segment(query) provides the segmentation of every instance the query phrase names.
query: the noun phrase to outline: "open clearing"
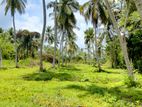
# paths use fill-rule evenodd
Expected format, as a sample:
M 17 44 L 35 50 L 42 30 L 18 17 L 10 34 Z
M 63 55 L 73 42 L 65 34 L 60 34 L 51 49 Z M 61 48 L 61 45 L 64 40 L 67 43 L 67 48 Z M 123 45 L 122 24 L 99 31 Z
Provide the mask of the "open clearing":
M 0 107 L 126 107 L 142 107 L 142 88 L 127 88 L 124 82 L 127 75 L 125 70 L 119 69 L 105 69 L 105 71 L 100 73 L 95 71 L 97 70 L 95 68 L 89 65 L 81 64 L 71 64 L 66 67 L 62 67 L 55 69 L 51 68 L 51 64 L 46 64 L 47 71 L 42 73 L 38 73 L 38 67 L 30 68 L 26 67 L 15 69 L 17 68 L 9 68 L 0 70 Z M 136 75 L 136 78 L 142 83 L 142 75 Z

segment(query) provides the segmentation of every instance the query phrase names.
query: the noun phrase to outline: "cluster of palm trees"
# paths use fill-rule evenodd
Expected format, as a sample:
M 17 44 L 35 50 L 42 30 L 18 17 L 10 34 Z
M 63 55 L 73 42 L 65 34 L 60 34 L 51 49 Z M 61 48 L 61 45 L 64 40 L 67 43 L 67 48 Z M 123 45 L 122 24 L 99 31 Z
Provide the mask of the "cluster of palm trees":
M 76 49 L 77 47 L 74 41 L 76 40 L 75 31 L 74 33 L 74 28 L 78 28 L 76 26 L 76 19 L 74 13 L 75 12 L 80 8 L 80 12 L 84 17 L 86 21 L 86 22 L 91 21 L 93 25 L 94 29 L 94 33 L 92 29 L 91 34 L 92 32 L 90 40 L 86 39 L 85 43 L 89 43 L 88 47 L 92 46 L 93 47 L 95 46 L 95 49 L 93 48 L 93 54 L 96 59 L 99 69 L 101 70 L 99 62 L 99 50 L 98 43 L 97 30 L 99 26 L 99 22 L 101 19 L 101 23 L 107 26 L 110 24 L 114 26 L 115 31 L 119 37 L 120 43 L 122 50 L 127 69 L 128 69 L 128 74 L 131 79 L 133 79 L 134 78 L 133 73 L 133 67 L 130 60 L 128 56 L 126 40 L 125 41 L 125 36 L 123 36 L 121 31 L 119 27 L 115 16 L 113 11 L 112 10 L 109 0 L 90 0 L 82 5 L 83 6 L 79 6 L 79 3 L 75 0 L 61 0 L 59 1 L 55 0 L 55 2 L 50 2 L 47 6 L 47 8 L 53 8 L 54 20 L 55 20 L 54 33 L 54 52 L 53 67 L 55 67 L 55 59 L 57 47 L 57 43 L 59 40 L 60 48 L 60 55 L 62 58 L 62 63 L 63 65 L 64 61 L 63 49 L 65 53 L 69 52 L 74 53 L 72 49 L 70 48 L 74 48 Z M 18 67 L 17 56 L 17 49 L 16 36 L 15 17 L 15 13 L 17 12 L 21 14 L 23 14 L 25 11 L 27 0 L 3 0 L 1 4 L 6 4 L 5 9 L 5 14 L 7 14 L 9 10 L 13 19 L 14 38 L 15 48 L 15 57 L 16 67 Z M 40 51 L 40 71 L 43 71 L 43 62 L 42 55 L 43 45 L 46 28 L 46 4 L 45 0 L 42 0 L 43 6 L 43 17 L 44 19 L 42 32 L 41 36 Z M 142 1 L 140 0 L 133 0 L 133 1 L 136 6 L 142 20 Z M 124 30 L 125 29 L 127 22 L 127 18 L 126 16 L 126 21 L 124 26 Z M 125 0 L 126 3 L 127 1 L 127 5 L 131 0 Z M 85 35 L 88 35 L 86 30 Z M 71 44 L 72 46 L 69 45 Z
M 55 66 L 55 61 L 56 51 L 57 41 L 59 41 L 60 47 L 60 55 L 58 55 L 62 57 L 61 59 L 59 56 L 59 60 L 62 59 L 62 66 L 64 63 L 64 59 L 65 55 L 62 55 L 68 51 L 68 52 L 72 53 L 72 49 L 70 48 L 74 48 L 73 52 L 75 49 L 76 51 L 76 47 L 77 47 L 74 41 L 76 40 L 75 34 L 73 30 L 76 26 L 76 19 L 74 13 L 75 12 L 79 9 L 79 3 L 77 1 L 73 0 L 60 0 L 59 2 L 55 1 L 56 2 L 50 2 L 47 6 L 47 8 L 53 8 L 55 20 L 55 25 L 54 29 L 55 31 L 54 35 L 55 33 L 54 43 L 55 41 L 54 46 L 54 52 L 53 67 Z M 59 40 L 57 40 L 57 37 L 59 37 Z M 57 35 L 57 31 L 58 33 L 60 35 Z M 70 46 L 71 45 L 73 46 Z M 64 53 L 63 52 L 64 50 Z

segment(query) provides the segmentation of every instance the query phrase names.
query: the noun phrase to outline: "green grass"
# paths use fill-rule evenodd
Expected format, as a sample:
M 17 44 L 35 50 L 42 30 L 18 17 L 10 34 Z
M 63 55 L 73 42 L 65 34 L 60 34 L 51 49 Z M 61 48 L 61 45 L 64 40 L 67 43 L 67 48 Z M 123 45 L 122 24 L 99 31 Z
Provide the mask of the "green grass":
M 38 66 L 32 67 L 26 67 L 26 66 L 17 69 L 12 66 L 14 63 L 9 64 L 9 62 L 5 60 L 4 64 L 7 66 L 11 66 L 10 68 L 1 69 L 0 72 L 0 107 L 142 107 L 142 88 L 127 88 L 124 81 L 127 76 L 127 71 L 120 69 L 110 69 L 104 68 L 105 72 L 100 73 L 96 72 L 98 70 L 90 65 L 80 64 L 74 64 L 59 68 L 53 69 L 50 64 L 45 64 L 47 71 L 42 73 L 38 73 Z M 136 74 L 136 77 L 141 84 L 142 82 L 142 77 L 140 74 Z

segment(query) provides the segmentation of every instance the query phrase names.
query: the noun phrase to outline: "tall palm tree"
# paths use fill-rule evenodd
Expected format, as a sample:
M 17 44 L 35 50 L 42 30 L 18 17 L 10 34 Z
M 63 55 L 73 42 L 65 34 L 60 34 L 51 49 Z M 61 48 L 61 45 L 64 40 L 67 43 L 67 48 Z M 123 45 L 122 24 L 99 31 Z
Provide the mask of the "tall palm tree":
M 43 10 L 43 26 L 42 33 L 41 37 L 42 35 L 41 39 L 40 50 L 40 71 L 43 71 L 43 60 L 42 56 L 43 44 L 44 38 L 46 27 L 46 4 L 45 0 L 42 0 Z
M 88 55 L 88 59 L 90 59 L 90 53 L 89 55 L 90 51 L 91 46 L 92 47 L 93 53 L 93 58 L 95 58 L 95 54 L 94 50 L 95 52 L 94 47 L 94 38 L 95 34 L 94 33 L 94 29 L 92 28 L 87 29 L 84 33 L 85 35 L 84 40 L 85 38 L 85 44 L 87 45 Z
M 102 22 L 102 23 L 106 24 L 107 18 L 105 13 L 105 9 L 103 5 L 101 0 L 89 0 L 89 1 L 83 4 L 80 8 L 80 12 L 85 18 L 86 22 L 90 21 L 91 19 L 92 24 L 93 24 L 95 32 L 95 48 L 96 58 L 98 66 L 99 69 L 100 67 L 98 56 L 97 52 L 98 54 L 97 50 L 98 52 L 97 39 L 97 34 L 98 20 L 100 18 Z M 99 70 L 100 72 L 100 69 Z
M 23 14 L 25 11 L 26 5 L 25 5 L 27 2 L 27 0 L 3 0 L 2 3 L 3 4 L 7 3 L 6 4 L 5 9 L 5 14 L 6 16 L 9 10 L 11 13 L 12 19 L 13 17 L 13 22 L 14 36 L 15 51 L 15 62 L 17 68 L 18 66 L 18 59 L 17 50 L 16 37 L 16 33 L 15 18 L 15 14 L 17 10 L 19 12 L 17 13 Z
M 55 67 L 55 63 L 56 59 L 55 61 L 56 57 L 56 53 L 57 39 L 57 0 L 55 0 L 55 4 L 54 11 L 55 15 L 54 18 L 55 24 L 54 28 L 55 32 L 54 37 L 55 35 L 54 39 L 55 37 L 54 42 L 54 52 L 53 63 L 53 67 Z
M 52 8 L 53 8 L 54 18 L 54 55 L 53 59 L 52 66 L 55 67 L 56 58 L 56 54 L 57 40 L 57 25 L 58 27 L 57 22 L 57 13 L 58 9 L 57 11 L 58 6 L 56 5 L 58 5 L 58 1 L 56 0 L 53 2 L 48 3 L 47 8 L 47 9 Z
M 120 46 L 121 46 L 124 58 L 128 72 L 128 77 L 129 75 L 130 80 L 134 81 L 133 68 L 133 67 L 128 56 L 127 45 L 126 40 L 122 34 L 121 33 L 116 20 L 114 14 L 111 10 L 111 7 L 108 1 L 109 0 L 105 0 L 105 4 L 107 8 L 109 14 L 109 18 L 110 17 L 112 22 L 117 34 L 119 35 Z
M 61 4 L 62 4 L 59 8 L 60 12 L 59 13 L 59 19 L 58 19 L 60 23 L 59 24 L 59 28 L 62 34 L 61 37 L 60 46 L 61 44 L 61 50 L 62 62 L 62 66 L 64 62 L 63 53 L 62 54 L 63 50 L 63 44 L 65 40 L 65 45 L 69 44 L 68 43 L 68 40 L 71 40 L 67 38 L 69 38 L 69 36 L 71 36 L 75 35 L 74 30 L 73 32 L 73 28 L 76 28 L 76 19 L 74 13 L 75 12 L 78 10 L 79 6 L 78 2 L 75 0 L 69 0 L 71 1 L 66 0 L 62 0 L 58 3 Z

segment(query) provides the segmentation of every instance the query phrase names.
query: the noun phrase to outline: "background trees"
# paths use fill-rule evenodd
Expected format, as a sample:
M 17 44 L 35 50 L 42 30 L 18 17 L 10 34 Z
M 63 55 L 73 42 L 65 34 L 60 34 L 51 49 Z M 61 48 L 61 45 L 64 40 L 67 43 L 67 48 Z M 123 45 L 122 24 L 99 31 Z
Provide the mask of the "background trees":
M 31 32 L 27 30 L 21 30 L 19 31 L 18 31 L 16 35 L 18 40 L 18 55 L 20 59 L 23 58 L 21 59 L 25 58 L 23 59 L 30 57 L 34 58 L 35 56 L 35 52 L 37 52 L 39 47 L 39 42 L 40 34 L 37 32 Z
M 2 63 L 3 61 L 1 60 L 6 59 L 12 59 L 14 55 L 14 49 L 13 45 L 10 40 L 11 38 L 11 34 L 10 36 L 9 32 L 4 32 L 4 31 L 0 33 L 0 68 L 3 67 Z

